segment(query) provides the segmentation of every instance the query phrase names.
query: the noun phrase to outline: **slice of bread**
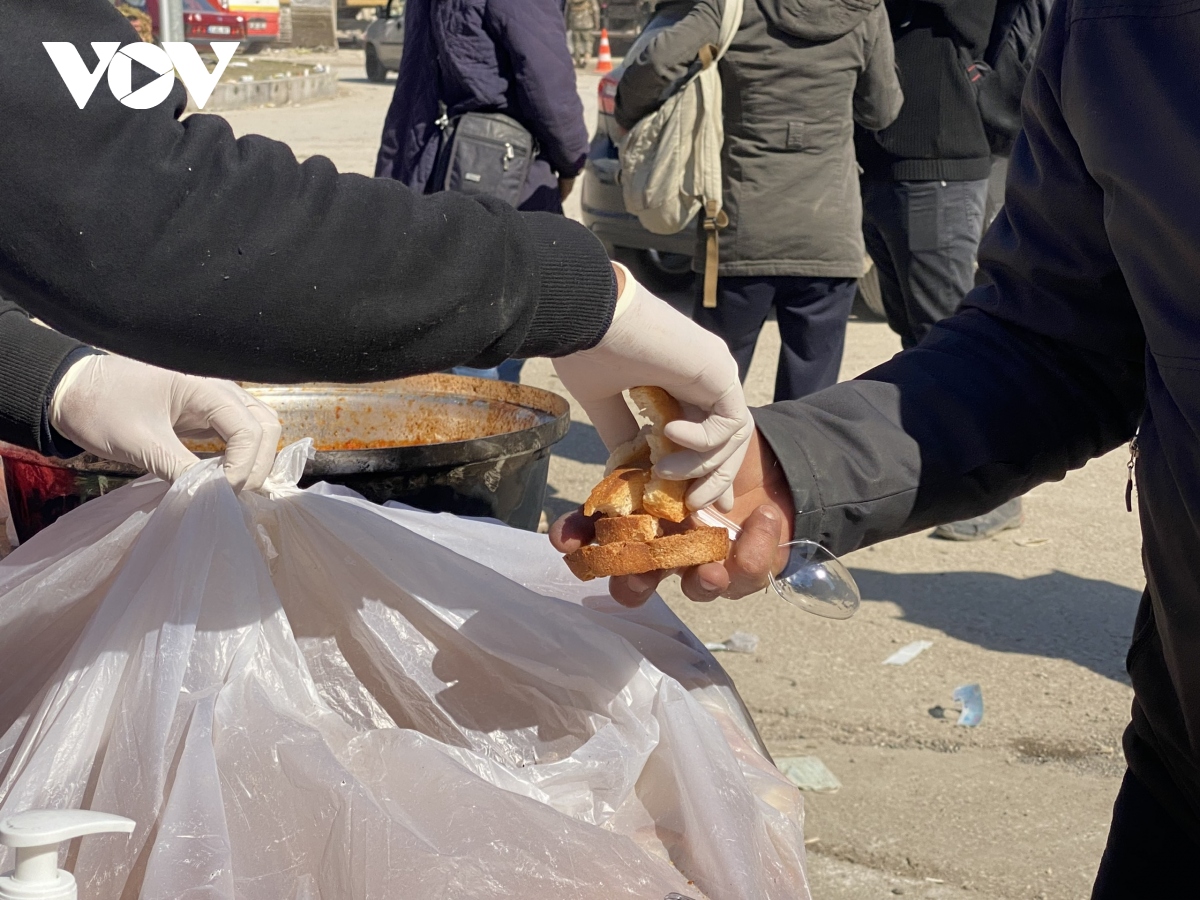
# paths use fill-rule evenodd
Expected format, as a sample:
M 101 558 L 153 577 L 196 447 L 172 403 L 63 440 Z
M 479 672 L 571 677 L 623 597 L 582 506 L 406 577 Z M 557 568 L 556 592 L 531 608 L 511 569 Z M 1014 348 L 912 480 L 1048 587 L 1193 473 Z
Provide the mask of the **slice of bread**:
M 677 401 L 663 389 L 651 386 L 639 386 L 630 389 L 629 395 L 644 417 L 650 421 L 651 429 L 647 437 L 651 460 L 654 464 L 681 448 L 664 435 L 664 429 L 667 423 L 683 417 L 682 409 Z
M 660 520 L 650 515 L 641 514 L 619 517 L 601 517 L 595 521 L 595 541 L 600 544 L 607 544 L 624 541 L 649 541 L 661 536 L 662 532 Z
M 626 467 L 651 468 L 651 450 L 647 439 L 651 431 L 651 426 L 643 426 L 634 438 L 620 445 L 611 452 L 606 463 L 605 474 L 607 476 L 617 469 Z
M 611 473 L 595 486 L 583 506 L 584 515 L 591 516 L 597 512 L 614 517 L 629 516 L 642 510 L 644 488 L 650 477 L 650 470 L 639 468 L 620 468 Z
M 642 499 L 642 507 L 645 512 L 663 519 L 677 523 L 682 522 L 689 513 L 683 499 L 690 485 L 690 481 L 667 480 L 651 476 L 643 488 Z
M 637 574 L 651 571 L 684 567 L 725 560 L 730 548 L 730 539 L 725 528 L 702 526 L 697 529 L 680 534 L 662 537 L 649 541 L 628 541 L 584 546 L 563 557 L 575 577 L 585 581 L 600 577 Z
M 630 397 L 643 415 L 649 420 L 654 430 L 661 433 L 668 422 L 683 418 L 683 411 L 678 401 L 662 388 L 653 386 L 637 386 L 629 390 Z

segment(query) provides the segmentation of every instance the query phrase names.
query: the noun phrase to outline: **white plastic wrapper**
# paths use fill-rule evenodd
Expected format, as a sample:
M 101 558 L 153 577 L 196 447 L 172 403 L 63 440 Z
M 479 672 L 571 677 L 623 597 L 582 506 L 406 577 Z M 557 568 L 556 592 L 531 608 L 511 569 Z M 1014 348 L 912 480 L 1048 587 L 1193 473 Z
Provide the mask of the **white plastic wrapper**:
M 29 808 L 90 808 L 126 815 L 139 823 L 133 836 L 92 836 L 62 854 L 87 900 L 354 900 L 361 897 L 418 900 L 663 900 L 671 891 L 697 900 L 806 899 L 801 796 L 771 764 L 735 691 L 711 655 L 657 597 L 639 610 L 625 610 L 606 597 L 604 582 L 576 582 L 544 537 L 488 522 L 372 505 L 343 488 L 295 488 L 311 445 L 303 441 L 283 451 L 264 494 L 234 496 L 214 462 L 201 463 L 170 489 L 149 477 L 81 507 L 0 562 L 0 817 Z

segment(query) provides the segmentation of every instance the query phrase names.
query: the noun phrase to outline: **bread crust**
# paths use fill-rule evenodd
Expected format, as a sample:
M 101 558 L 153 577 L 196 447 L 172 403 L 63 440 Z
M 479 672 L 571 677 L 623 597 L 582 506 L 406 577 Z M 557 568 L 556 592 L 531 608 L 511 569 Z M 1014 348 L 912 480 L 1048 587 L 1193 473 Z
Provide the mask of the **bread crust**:
M 661 536 L 662 532 L 661 525 L 658 519 L 651 515 L 636 514 L 622 517 L 601 517 L 595 521 L 595 535 L 597 544 L 606 544 L 624 541 L 649 541 Z
M 701 526 L 691 531 L 659 538 L 649 541 L 627 541 L 582 546 L 563 558 L 576 578 L 586 581 L 599 577 L 638 574 L 657 570 L 678 568 L 725 560 L 730 548 L 730 538 L 725 528 Z
M 642 507 L 645 512 L 663 519 L 676 523 L 682 522 L 689 514 L 684 501 L 684 497 L 690 485 L 687 481 L 670 480 L 651 477 L 643 487 L 642 500 Z
M 648 425 L 643 427 L 634 438 L 620 445 L 611 452 L 606 463 L 605 477 L 619 468 L 631 467 L 642 468 L 651 468 L 651 449 L 647 439 L 652 429 Z
M 644 488 L 650 477 L 650 470 L 639 468 L 620 468 L 611 473 L 595 486 L 583 506 L 584 515 L 591 516 L 598 512 L 608 516 L 618 517 L 631 515 L 642 510 Z

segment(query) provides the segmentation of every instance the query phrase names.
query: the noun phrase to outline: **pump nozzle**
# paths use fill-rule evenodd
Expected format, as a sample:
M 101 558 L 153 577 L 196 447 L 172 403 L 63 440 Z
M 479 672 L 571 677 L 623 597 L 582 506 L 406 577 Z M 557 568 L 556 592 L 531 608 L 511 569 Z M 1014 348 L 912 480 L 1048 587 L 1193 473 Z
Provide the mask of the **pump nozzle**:
M 16 866 L 13 872 L 0 877 L 0 900 L 77 900 L 77 890 L 74 876 L 58 867 L 58 845 L 63 841 L 96 833 L 117 832 L 132 833 L 136 823 L 128 818 L 96 811 L 69 809 L 65 810 L 28 810 L 0 821 L 0 844 L 16 849 Z

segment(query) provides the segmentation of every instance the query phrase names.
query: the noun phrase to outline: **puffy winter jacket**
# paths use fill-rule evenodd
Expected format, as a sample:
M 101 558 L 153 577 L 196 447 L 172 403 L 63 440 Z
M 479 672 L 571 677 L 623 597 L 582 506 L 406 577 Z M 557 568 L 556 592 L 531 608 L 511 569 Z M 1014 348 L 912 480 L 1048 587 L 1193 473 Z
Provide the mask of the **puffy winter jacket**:
M 524 193 L 518 205 L 521 210 L 561 211 L 557 177 L 571 178 L 581 172 L 589 145 L 580 98 L 576 91 L 574 65 L 568 49 L 563 11 L 558 0 L 408 0 L 405 7 L 405 49 L 391 106 L 386 117 L 375 175 L 394 178 L 419 191 L 428 191 L 439 144 L 439 99 L 445 104 L 450 118 L 471 111 L 502 112 L 524 125 L 539 143 L 539 154 L 530 169 Z

